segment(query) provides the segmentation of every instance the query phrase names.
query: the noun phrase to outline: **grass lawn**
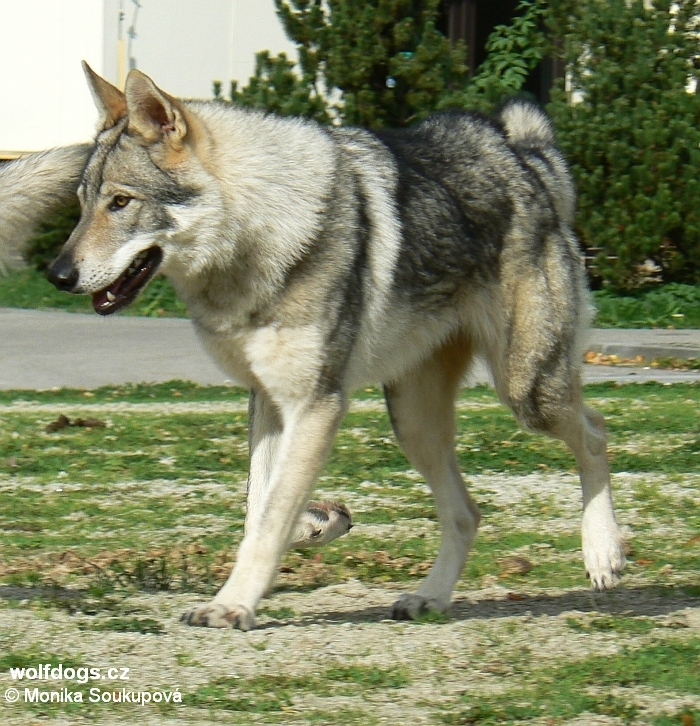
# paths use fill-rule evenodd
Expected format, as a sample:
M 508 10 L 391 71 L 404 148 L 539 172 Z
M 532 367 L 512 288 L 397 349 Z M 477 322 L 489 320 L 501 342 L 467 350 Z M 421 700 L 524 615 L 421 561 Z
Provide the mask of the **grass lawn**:
M 700 286 L 673 284 L 624 296 L 614 294 L 609 291 L 599 291 L 592 294 L 598 311 L 594 326 L 608 328 L 643 328 L 656 327 L 695 328 L 700 327 Z M 58 291 L 46 280 L 44 275 L 31 268 L 12 272 L 5 277 L 0 277 L 0 306 L 39 309 L 57 309 L 75 312 L 92 312 L 88 296 L 74 296 Z M 185 317 L 187 313 L 185 306 L 178 300 L 168 281 L 158 277 L 135 302 L 121 314 L 141 316 L 170 316 Z
M 628 542 L 628 565 L 622 587 L 611 594 L 592 594 L 587 588 L 580 553 L 580 496 L 573 458 L 562 444 L 520 431 L 488 387 L 464 390 L 458 408 L 460 463 L 484 518 L 449 617 L 429 615 L 416 624 L 386 621 L 391 602 L 401 591 L 415 587 L 438 551 L 438 527 L 430 492 L 395 444 L 379 391 L 369 388 L 355 397 L 314 495 L 348 503 L 356 524 L 349 534 L 323 549 L 287 553 L 274 591 L 261 605 L 258 629 L 247 633 L 186 628 L 176 618 L 187 606 L 212 595 L 227 577 L 243 530 L 247 460 L 246 395 L 240 389 L 173 382 L 157 386 L 110 387 L 92 391 L 0 392 L 0 693 L 15 685 L 7 669 L 46 663 L 130 667 L 129 689 L 180 689 L 184 703 L 139 706 L 139 718 L 148 723 L 415 724 L 567 724 L 700 724 L 700 393 L 699 385 L 599 385 L 586 387 L 586 397 L 607 417 L 616 508 Z M 3 703 L 9 724 L 34 724 L 43 719 L 69 718 L 71 723 L 134 723 L 127 704 Z M 45 430 L 60 416 L 95 418 L 106 425 Z M 75 686 L 88 696 L 92 683 Z
M 30 309 L 47 309 L 89 313 L 93 311 L 89 296 L 70 295 L 58 290 L 46 279 L 45 275 L 31 268 L 13 271 L 5 276 L 0 276 L 0 307 L 12 307 Z M 184 304 L 178 300 L 169 282 L 163 278 L 155 278 L 134 303 L 121 313 L 127 315 L 157 317 L 165 316 L 186 317 L 187 313 Z

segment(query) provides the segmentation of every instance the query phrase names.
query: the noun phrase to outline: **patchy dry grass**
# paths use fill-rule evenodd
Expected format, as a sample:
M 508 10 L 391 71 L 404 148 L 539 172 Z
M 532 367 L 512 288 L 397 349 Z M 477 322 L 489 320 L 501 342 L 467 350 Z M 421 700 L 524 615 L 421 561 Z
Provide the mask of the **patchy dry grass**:
M 274 592 L 261 606 L 258 629 L 247 634 L 186 628 L 176 618 L 186 606 L 215 592 L 229 572 L 242 534 L 247 456 L 245 393 L 173 382 L 159 386 L 132 386 L 91 391 L 0 392 L 0 694 L 14 685 L 8 668 L 49 662 L 130 668 L 129 688 L 181 690 L 183 704 L 3 704 L 3 723 L 143 723 L 430 724 L 700 724 L 700 386 L 606 385 L 587 388 L 587 397 L 608 420 L 615 503 L 627 538 L 629 564 L 620 590 L 600 596 L 587 590 L 580 554 L 580 495 L 572 456 L 562 444 L 520 431 L 489 388 L 465 389 L 458 409 L 460 463 L 484 515 L 477 543 L 460 582 L 450 617 L 428 616 L 413 624 L 385 620 L 397 593 L 415 587 L 438 553 L 439 533 L 430 491 L 396 446 L 377 389 L 366 389 L 355 398 L 318 487 L 318 495 L 341 499 L 351 507 L 357 527 L 324 550 L 287 553 Z M 45 430 L 60 415 L 98 418 L 107 425 Z M 34 681 L 46 690 L 71 684 Z

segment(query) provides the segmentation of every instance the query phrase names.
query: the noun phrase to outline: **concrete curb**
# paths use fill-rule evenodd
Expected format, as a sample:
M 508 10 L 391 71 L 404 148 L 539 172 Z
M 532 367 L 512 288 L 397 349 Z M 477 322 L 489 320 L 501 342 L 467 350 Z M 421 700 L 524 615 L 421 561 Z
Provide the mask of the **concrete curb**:
M 607 355 L 615 355 L 621 358 L 633 359 L 637 356 L 642 356 L 646 361 L 661 358 L 693 358 L 700 359 L 700 330 L 693 329 L 689 330 L 621 329 L 592 329 L 586 350 Z

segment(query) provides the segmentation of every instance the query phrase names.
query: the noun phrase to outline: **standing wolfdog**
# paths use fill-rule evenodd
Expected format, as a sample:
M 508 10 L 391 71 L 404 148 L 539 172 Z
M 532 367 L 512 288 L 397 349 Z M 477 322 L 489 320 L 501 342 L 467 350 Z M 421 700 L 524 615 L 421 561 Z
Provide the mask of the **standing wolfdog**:
M 583 493 L 583 551 L 585 566 L 595 589 L 613 588 L 624 565 L 622 542 L 612 507 L 603 417 L 584 406 L 581 393 L 582 330 L 586 325 L 587 296 L 578 246 L 571 229 L 574 207 L 573 185 L 545 114 L 521 100 L 506 105 L 495 121 L 469 113 L 440 114 L 406 130 L 381 132 L 321 126 L 210 102 L 185 102 L 170 97 L 141 72 L 131 71 L 123 94 L 87 69 L 90 85 L 102 115 L 101 128 L 78 190 L 84 216 L 49 272 L 54 284 L 73 293 L 91 294 L 95 311 L 106 316 L 129 304 L 158 269 L 169 278 L 184 301 L 203 342 L 224 371 L 251 389 L 249 498 L 245 532 L 231 576 L 211 602 L 187 611 L 182 620 L 196 626 L 252 628 L 256 606 L 270 585 L 320 471 L 353 389 L 371 382 L 383 383 L 393 428 L 411 464 L 424 475 L 435 496 L 443 536 L 437 560 L 417 592 L 400 597 L 393 607 L 394 618 L 410 618 L 427 609 L 446 610 L 476 533 L 480 515 L 463 482 L 454 450 L 454 398 L 474 353 L 489 363 L 499 396 L 523 426 L 565 440 L 577 458 Z

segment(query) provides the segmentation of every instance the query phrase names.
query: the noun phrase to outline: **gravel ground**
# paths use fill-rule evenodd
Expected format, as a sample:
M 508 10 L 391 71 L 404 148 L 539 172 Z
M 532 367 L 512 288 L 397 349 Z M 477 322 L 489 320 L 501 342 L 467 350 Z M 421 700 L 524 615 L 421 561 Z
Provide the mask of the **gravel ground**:
M 700 602 L 677 587 L 670 595 L 667 586 L 688 584 L 688 574 L 658 571 L 651 575 L 633 567 L 619 590 L 599 595 L 582 586 L 566 588 L 531 587 L 525 579 L 513 586 L 496 576 L 484 576 L 479 589 L 458 588 L 449 621 L 441 623 L 409 623 L 387 620 L 392 601 L 408 586 L 389 582 L 376 586 L 355 580 L 302 592 L 277 592 L 264 601 L 258 629 L 248 633 L 190 628 L 180 624 L 177 616 L 201 597 L 190 594 L 139 594 L 128 599 L 130 610 L 161 623 L 161 634 L 92 631 L 105 615 L 90 616 L 45 606 L 24 588 L 1 588 L 0 630 L 11 649 L 57 655 L 89 666 L 129 668 L 128 689 L 194 693 L 220 678 L 247 683 L 278 678 L 322 679 L 329 669 L 350 666 L 402 672 L 407 684 L 397 688 L 355 687 L 321 695 L 301 689 L 284 707 L 273 712 L 218 709 L 206 710 L 187 703 L 165 710 L 154 705 L 101 705 L 69 714 L 0 705 L 3 723 L 13 726 L 36 724 L 129 723 L 158 724 L 281 723 L 285 724 L 344 723 L 355 713 L 357 723 L 404 724 L 481 723 L 476 721 L 444 721 L 464 696 L 497 697 L 519 686 L 527 674 L 596 657 L 613 657 L 627 649 L 663 642 L 686 643 L 700 637 Z M 576 481 L 572 474 L 535 474 L 519 477 L 488 475 L 472 478 L 472 487 L 481 502 L 491 498 L 508 507 L 484 522 L 484 531 L 534 524 L 514 516 L 534 493 L 555 496 L 562 506 L 549 523 L 556 531 L 575 532 L 579 524 L 574 498 L 568 495 Z M 546 715 L 527 724 L 651 724 L 661 714 L 700 708 L 700 696 L 631 687 L 623 696 L 643 714 L 631 720 L 613 716 L 578 716 L 570 721 L 551 720 Z M 635 634 L 616 630 L 587 630 L 585 624 L 607 616 L 649 621 L 650 629 Z M 351 551 L 353 538 L 381 531 L 388 539 L 409 536 L 405 526 L 358 525 L 346 539 Z M 698 500 L 696 481 L 667 481 L 664 494 L 682 501 L 691 493 Z M 560 558 L 546 546 L 533 546 L 519 552 L 540 564 Z M 641 476 L 617 474 L 614 487 L 623 501 Z M 17 685 L 6 671 L 0 675 L 0 692 Z M 435 521 L 416 522 L 417 530 L 434 531 Z M 624 520 L 633 517 L 634 510 L 625 510 Z

